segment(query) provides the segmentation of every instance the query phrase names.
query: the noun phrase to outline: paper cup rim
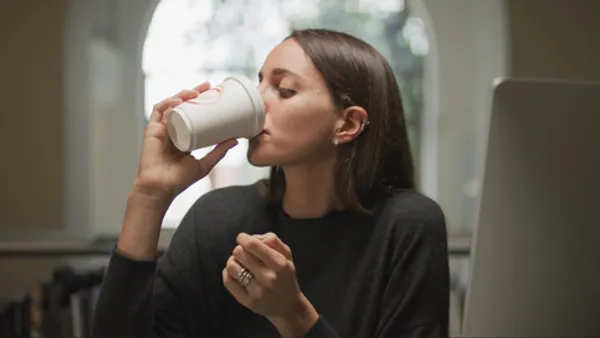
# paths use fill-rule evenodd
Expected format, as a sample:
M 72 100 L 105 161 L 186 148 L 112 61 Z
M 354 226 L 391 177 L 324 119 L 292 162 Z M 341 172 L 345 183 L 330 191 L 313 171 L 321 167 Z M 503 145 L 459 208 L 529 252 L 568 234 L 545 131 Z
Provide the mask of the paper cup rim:
M 186 152 L 192 150 L 196 145 L 196 137 L 194 127 L 190 120 L 188 114 L 177 107 L 172 107 L 167 113 L 167 119 L 170 123 L 167 123 L 167 131 L 174 145 L 181 151 Z M 171 134 L 173 129 L 175 128 L 172 122 L 175 115 L 182 120 L 186 129 L 184 133 L 188 135 L 188 144 L 182 145 L 180 137 L 176 137 L 177 142 L 173 142 L 173 138 Z M 177 134 L 179 134 L 182 132 L 173 131 Z

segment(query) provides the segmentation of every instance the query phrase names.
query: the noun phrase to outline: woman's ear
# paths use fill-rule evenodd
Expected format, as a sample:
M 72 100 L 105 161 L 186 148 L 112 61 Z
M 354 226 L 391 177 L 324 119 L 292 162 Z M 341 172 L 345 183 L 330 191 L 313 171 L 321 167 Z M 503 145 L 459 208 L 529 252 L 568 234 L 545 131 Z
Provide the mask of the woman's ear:
M 336 122 L 333 139 L 333 144 L 341 144 L 350 142 L 357 138 L 368 124 L 368 115 L 365 109 L 359 106 L 352 106 L 345 109 L 341 112 L 337 122 Z

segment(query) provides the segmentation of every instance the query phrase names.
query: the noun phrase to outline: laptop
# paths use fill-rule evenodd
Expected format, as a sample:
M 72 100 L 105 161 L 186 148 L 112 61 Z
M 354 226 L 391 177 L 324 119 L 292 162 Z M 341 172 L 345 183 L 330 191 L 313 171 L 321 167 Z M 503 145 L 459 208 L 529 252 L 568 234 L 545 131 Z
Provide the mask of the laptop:
M 533 337 L 575 337 L 579 336 L 600 337 L 600 83 L 587 83 L 541 79 L 498 79 L 494 84 L 494 92 L 477 225 L 474 231 L 469 282 L 466 298 L 462 335 L 472 337 L 506 337 L 510 336 Z

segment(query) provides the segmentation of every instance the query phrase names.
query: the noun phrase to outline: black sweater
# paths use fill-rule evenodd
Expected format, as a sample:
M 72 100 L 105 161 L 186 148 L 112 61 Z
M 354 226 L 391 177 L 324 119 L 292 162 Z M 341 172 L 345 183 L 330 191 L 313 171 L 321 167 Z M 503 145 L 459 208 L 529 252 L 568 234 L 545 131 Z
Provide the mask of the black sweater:
M 449 271 L 444 214 L 433 200 L 414 192 L 402 192 L 391 198 L 378 214 L 369 216 L 348 211 L 332 212 L 319 219 L 292 219 L 279 207 L 269 207 L 260 197 L 257 185 L 215 190 L 201 197 L 190 210 L 175 233 L 167 251 L 158 261 L 133 261 L 114 251 L 106 273 L 96 308 L 92 333 L 93 337 L 206 336 L 278 336 L 278 332 L 266 319 L 241 306 L 223 286 L 221 273 L 236 244 L 236 236 L 241 232 L 253 234 L 275 233 L 291 248 L 299 284 L 303 292 L 321 316 L 306 336 L 333 337 L 448 337 Z

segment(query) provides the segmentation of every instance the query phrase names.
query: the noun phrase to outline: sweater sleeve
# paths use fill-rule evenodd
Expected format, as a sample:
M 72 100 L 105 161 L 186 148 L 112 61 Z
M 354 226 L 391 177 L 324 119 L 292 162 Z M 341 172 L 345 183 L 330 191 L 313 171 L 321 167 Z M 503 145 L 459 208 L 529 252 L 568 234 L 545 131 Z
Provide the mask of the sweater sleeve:
M 167 251 L 159 260 L 145 261 L 133 260 L 114 250 L 105 275 L 95 310 L 91 337 L 142 337 L 203 335 L 203 325 L 206 320 L 208 311 L 202 297 L 201 270 L 196 239 L 194 213 L 189 212 L 185 217 L 173 236 Z
M 449 301 L 449 269 L 446 226 L 444 216 L 438 205 L 429 199 L 428 202 L 408 211 L 401 212 L 395 222 L 397 222 L 395 239 L 397 243 L 393 254 L 389 280 L 384 290 L 376 337 L 448 337 Z
M 317 321 L 309 330 L 303 337 L 310 338 L 337 338 L 338 335 L 328 322 L 320 315 Z

